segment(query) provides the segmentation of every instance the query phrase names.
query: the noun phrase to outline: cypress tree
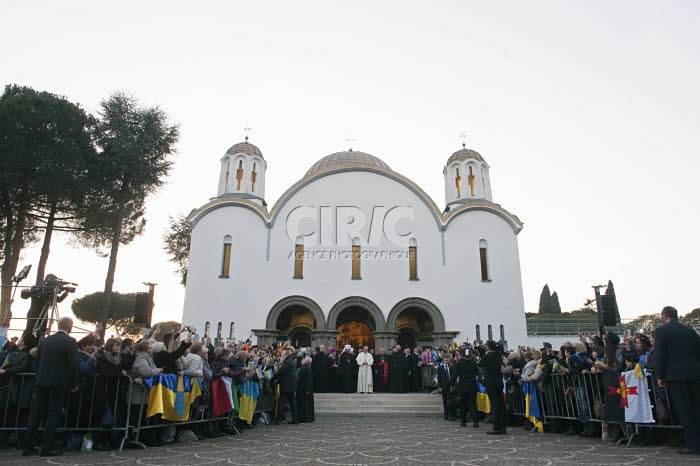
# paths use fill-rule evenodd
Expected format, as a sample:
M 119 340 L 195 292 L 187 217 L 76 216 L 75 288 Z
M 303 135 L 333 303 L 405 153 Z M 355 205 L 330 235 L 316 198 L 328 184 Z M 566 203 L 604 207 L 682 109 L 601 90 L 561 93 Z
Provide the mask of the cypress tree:
M 548 284 L 545 284 L 543 288 L 540 297 L 538 314 L 542 315 L 548 315 L 552 314 L 552 298 Z
M 615 292 L 613 284 L 611 280 L 609 280 L 606 288 L 605 295 L 615 295 Z M 619 309 L 617 306 L 617 301 L 616 304 L 615 308 L 616 318 L 616 322 L 619 323 L 621 322 L 621 318 L 620 316 Z
M 551 304 L 552 314 L 558 315 L 562 313 L 557 292 L 556 291 L 552 293 L 551 298 Z

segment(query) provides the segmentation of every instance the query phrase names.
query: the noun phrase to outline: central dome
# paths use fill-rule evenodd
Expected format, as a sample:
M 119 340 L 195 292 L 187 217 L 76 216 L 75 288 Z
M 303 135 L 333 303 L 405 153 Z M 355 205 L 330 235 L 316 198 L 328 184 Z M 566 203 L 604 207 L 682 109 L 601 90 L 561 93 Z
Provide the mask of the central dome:
M 350 167 L 354 166 L 377 167 L 387 170 L 391 170 L 387 164 L 379 158 L 363 152 L 355 151 L 349 151 L 339 152 L 328 155 L 318 161 L 307 171 L 306 176 L 333 168 Z

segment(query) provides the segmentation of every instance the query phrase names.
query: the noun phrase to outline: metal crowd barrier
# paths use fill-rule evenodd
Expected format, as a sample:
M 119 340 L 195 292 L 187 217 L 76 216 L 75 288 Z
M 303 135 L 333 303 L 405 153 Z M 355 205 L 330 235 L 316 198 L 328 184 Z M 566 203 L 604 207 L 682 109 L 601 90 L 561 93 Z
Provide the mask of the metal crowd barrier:
M 233 421 L 238 418 L 232 411 L 219 417 L 212 417 L 211 402 L 192 404 L 188 421 L 164 421 L 158 416 L 144 417 L 147 411 L 148 399 L 146 386 L 134 384 L 135 398 L 131 400 L 137 402 L 132 404 L 136 420 L 135 425 L 130 428 L 133 433 L 133 439 L 127 441 L 145 449 L 146 445 L 141 440 L 141 435 L 144 431 L 211 422 L 225 422 L 227 426 L 239 433 Z M 275 399 L 274 387 L 267 379 L 258 381 L 259 393 L 255 408 L 254 415 L 269 412 L 274 409 Z M 200 378 L 202 382 L 202 391 L 211 393 L 209 383 Z M 263 422 L 269 425 L 269 419 L 263 416 Z
M 109 438 L 114 442 L 117 433 L 118 446 L 112 444 L 121 452 L 127 442 L 146 448 L 141 441 L 142 434 L 148 430 L 212 422 L 224 422 L 238 432 L 233 422 L 236 417 L 232 411 L 217 418 L 211 415 L 211 403 L 199 401 L 191 404 L 189 421 L 162 421 L 159 416 L 145 417 L 148 405 L 148 391 L 145 385 L 135 383 L 128 375 L 115 379 L 110 379 L 98 374 L 87 377 L 77 391 L 69 393 L 63 411 L 63 420 L 56 431 L 68 435 L 89 433 L 102 436 L 102 440 Z M 6 377 L 7 384 L 0 388 L 0 434 L 7 436 L 10 432 L 25 433 L 33 405 L 34 373 L 23 373 Z M 258 381 L 260 391 L 254 413 L 259 415 L 273 410 L 275 402 L 275 387 L 267 380 Z M 112 426 L 103 426 L 102 422 L 107 406 L 111 414 Z M 203 382 L 202 392 L 210 393 L 208 383 Z M 264 422 L 269 424 L 269 418 L 262 416 Z
M 666 388 L 660 388 L 653 373 L 648 371 L 647 380 L 654 424 L 626 423 L 606 420 L 604 413 L 607 389 L 601 373 L 573 375 L 550 374 L 543 383 L 536 383 L 540 414 L 546 424 L 558 419 L 563 420 L 621 425 L 626 435 L 616 443 L 626 442 L 628 449 L 636 436 L 640 434 L 640 429 L 682 429 L 675 418 L 671 400 Z M 525 416 L 525 399 L 519 384 L 508 386 L 508 402 L 511 414 Z
M 57 431 L 67 433 L 88 432 L 105 436 L 120 432 L 119 451 L 122 451 L 130 429 L 130 414 L 127 403 L 132 393 L 132 379 L 126 375 L 115 379 L 96 374 L 88 377 L 76 392 L 69 392 L 63 411 L 64 421 L 58 426 Z M 0 405 L 1 415 L 0 432 L 10 432 L 25 433 L 34 402 L 33 392 L 35 373 L 22 373 L 6 377 L 7 384 L 0 388 Z M 109 427 L 101 426 L 101 420 L 108 407 L 111 414 L 113 425 Z M 113 397 L 107 395 L 112 391 Z
M 263 379 L 258 382 L 259 388 L 259 394 L 254 414 L 260 414 L 269 412 L 274 410 L 275 398 L 275 387 L 268 379 Z M 262 418 L 265 424 L 269 425 L 269 420 L 264 415 Z

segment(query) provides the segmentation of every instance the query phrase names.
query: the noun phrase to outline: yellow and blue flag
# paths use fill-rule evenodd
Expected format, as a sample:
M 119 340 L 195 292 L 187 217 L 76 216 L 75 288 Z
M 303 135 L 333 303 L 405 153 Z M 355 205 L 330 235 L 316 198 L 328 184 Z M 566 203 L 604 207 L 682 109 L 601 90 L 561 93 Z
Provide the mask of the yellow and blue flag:
M 240 406 L 238 418 L 251 423 L 252 421 L 259 394 L 259 388 L 257 383 L 250 380 L 247 380 L 244 384 L 239 386 L 240 394 L 240 398 L 239 402 Z
M 534 382 L 529 382 L 521 381 L 520 383 L 525 401 L 525 417 L 537 428 L 539 433 L 543 433 L 543 424 L 541 420 L 542 419 L 536 387 Z
M 157 414 L 161 414 L 163 420 L 182 421 L 189 420 L 191 403 L 197 397 L 201 394 L 201 386 L 198 377 L 191 377 L 179 376 L 175 374 L 164 374 L 142 380 L 150 389 L 148 404 L 147 418 Z
M 478 411 L 485 413 L 490 413 L 490 401 L 488 396 L 486 392 L 486 387 L 482 383 L 478 383 L 478 391 L 476 397 L 477 403 L 477 407 Z

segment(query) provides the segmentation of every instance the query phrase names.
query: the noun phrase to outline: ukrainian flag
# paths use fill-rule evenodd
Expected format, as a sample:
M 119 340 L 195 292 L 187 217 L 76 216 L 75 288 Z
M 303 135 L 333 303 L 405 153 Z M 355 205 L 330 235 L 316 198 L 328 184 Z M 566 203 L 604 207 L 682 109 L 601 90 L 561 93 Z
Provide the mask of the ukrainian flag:
M 490 401 L 488 396 L 486 392 L 486 387 L 482 383 L 478 383 L 478 391 L 476 396 L 477 406 L 478 411 L 485 413 L 490 413 Z
M 239 416 L 238 414 L 239 419 L 252 423 L 253 416 L 256 406 L 259 393 L 259 388 L 257 383 L 250 380 L 247 380 L 243 385 L 239 386 L 240 396 L 239 404 L 240 402 Z
M 534 382 L 529 382 L 521 381 L 520 383 L 525 401 L 525 417 L 537 428 L 539 433 L 543 433 L 543 424 L 540 419 L 542 418 L 537 395 L 537 390 Z
M 148 404 L 147 418 L 158 414 L 162 414 L 162 419 L 174 421 L 185 421 L 189 420 L 190 414 L 190 407 L 193 400 L 201 394 L 200 380 L 196 377 L 191 377 L 179 376 L 175 374 L 164 374 L 142 380 L 150 389 Z

